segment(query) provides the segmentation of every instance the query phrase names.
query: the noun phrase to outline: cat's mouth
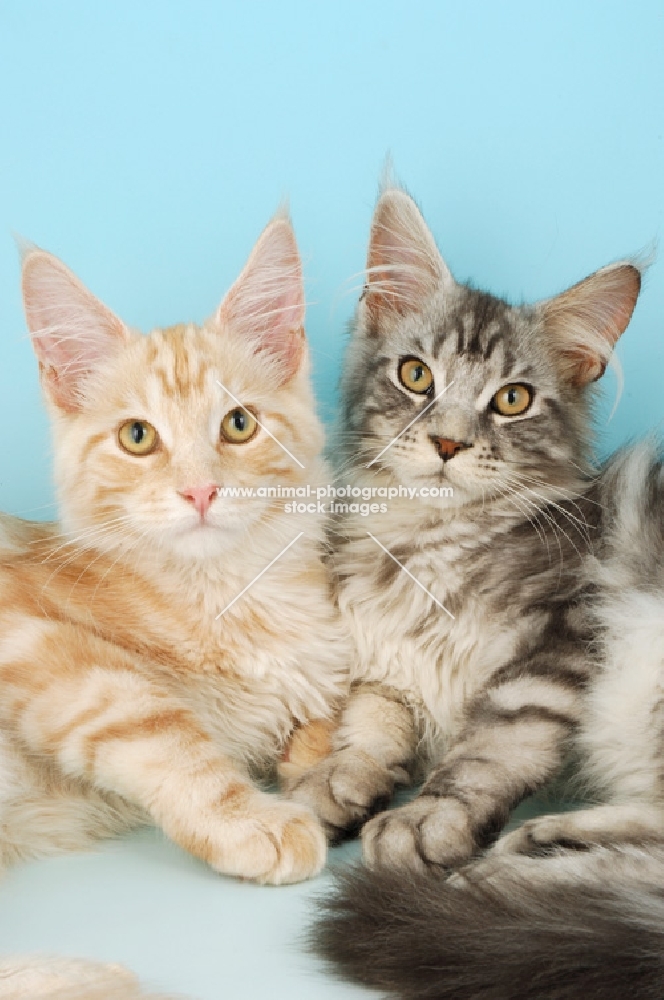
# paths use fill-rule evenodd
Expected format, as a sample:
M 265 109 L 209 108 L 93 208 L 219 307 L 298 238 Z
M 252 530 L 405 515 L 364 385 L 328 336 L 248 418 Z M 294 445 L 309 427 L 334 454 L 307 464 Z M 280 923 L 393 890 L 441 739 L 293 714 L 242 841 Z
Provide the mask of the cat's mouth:
M 229 516 L 223 517 L 223 523 L 207 515 L 203 515 L 195 522 L 190 519 L 181 524 L 179 534 L 184 536 L 197 537 L 214 534 L 219 535 L 234 535 L 242 531 L 246 525 L 240 519 Z
M 221 526 L 215 523 L 206 516 L 202 516 L 195 520 L 188 518 L 183 518 L 178 526 L 177 533 L 180 536 L 195 536 L 207 533 L 218 532 L 221 530 Z M 228 529 L 231 525 L 225 524 L 223 529 Z

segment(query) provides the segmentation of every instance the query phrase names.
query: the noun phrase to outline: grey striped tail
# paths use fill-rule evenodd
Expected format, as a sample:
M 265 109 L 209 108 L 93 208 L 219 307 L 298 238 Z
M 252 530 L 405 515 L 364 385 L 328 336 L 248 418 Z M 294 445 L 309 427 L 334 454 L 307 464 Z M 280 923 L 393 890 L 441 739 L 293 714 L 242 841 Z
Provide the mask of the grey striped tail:
M 647 878 L 627 879 L 619 872 L 615 885 L 592 878 L 591 850 L 588 879 L 555 881 L 555 860 L 536 861 L 539 876 L 528 882 L 509 868 L 494 869 L 490 879 L 481 878 L 468 867 L 465 879 L 448 882 L 441 876 L 359 868 L 337 873 L 335 888 L 326 899 L 312 934 L 313 946 L 343 977 L 408 1000 L 656 1000 L 664 999 L 664 890 L 648 885 Z

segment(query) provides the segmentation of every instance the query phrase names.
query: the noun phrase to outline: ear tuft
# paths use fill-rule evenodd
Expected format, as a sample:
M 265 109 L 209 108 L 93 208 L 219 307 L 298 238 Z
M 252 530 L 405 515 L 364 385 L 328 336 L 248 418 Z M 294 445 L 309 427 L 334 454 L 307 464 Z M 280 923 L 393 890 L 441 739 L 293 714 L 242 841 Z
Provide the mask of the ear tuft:
M 256 345 L 256 351 L 266 351 L 278 361 L 285 382 L 289 380 L 298 369 L 304 355 L 304 331 L 305 301 L 301 261 L 290 219 L 285 213 L 279 213 L 268 225 L 259 238 L 242 272 L 225 297 L 217 312 L 217 321 L 230 326 Z
M 632 263 L 620 262 L 601 269 L 561 294 L 541 304 L 545 328 L 558 355 L 561 374 L 566 381 L 579 388 L 599 379 L 603 375 L 615 345 L 630 321 L 641 288 L 641 270 Z
M 62 410 L 73 412 L 81 407 L 85 380 L 107 358 L 113 355 L 128 338 L 128 331 L 122 321 L 94 296 L 58 258 L 32 245 L 24 245 L 22 268 L 22 290 L 25 313 L 34 349 L 40 363 L 42 383 L 49 396 Z
M 373 217 L 367 259 L 367 282 L 364 295 L 366 307 L 374 320 L 385 309 L 402 315 L 412 311 L 419 311 L 425 302 L 442 284 L 454 281 L 420 212 L 412 198 L 399 188 L 389 188 L 380 195 Z

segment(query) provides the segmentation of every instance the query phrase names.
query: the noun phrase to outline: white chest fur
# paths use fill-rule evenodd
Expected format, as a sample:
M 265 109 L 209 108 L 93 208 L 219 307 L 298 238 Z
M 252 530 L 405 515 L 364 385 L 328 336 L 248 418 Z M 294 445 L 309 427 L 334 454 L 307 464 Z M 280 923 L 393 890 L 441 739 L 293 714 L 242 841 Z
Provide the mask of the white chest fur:
M 336 565 L 341 578 L 340 606 L 353 634 L 357 650 L 353 680 L 387 685 L 401 692 L 420 714 L 425 738 L 434 746 L 443 744 L 457 732 L 464 707 L 500 663 L 507 662 L 513 655 L 521 634 L 519 621 L 508 622 L 489 608 L 487 601 L 467 587 L 466 566 L 476 550 L 478 559 L 492 539 L 474 526 L 458 524 L 418 526 L 402 517 L 387 518 L 381 522 L 354 524 L 353 540 L 339 551 Z M 368 534 L 368 530 L 398 559 L 403 568 L 396 564 Z

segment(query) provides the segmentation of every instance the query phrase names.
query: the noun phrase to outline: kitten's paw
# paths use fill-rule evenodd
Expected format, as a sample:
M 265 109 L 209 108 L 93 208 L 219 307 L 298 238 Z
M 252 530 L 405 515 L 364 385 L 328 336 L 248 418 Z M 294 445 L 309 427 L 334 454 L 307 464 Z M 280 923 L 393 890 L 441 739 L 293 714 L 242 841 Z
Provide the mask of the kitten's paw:
M 322 869 L 326 859 L 326 837 L 321 825 L 310 810 L 298 804 L 289 802 L 272 795 L 257 792 L 251 798 L 244 809 L 236 809 L 235 815 L 223 817 L 215 832 L 216 852 L 210 860 L 212 867 L 223 873 L 274 885 L 298 882 L 314 876 Z
M 362 830 L 364 860 L 370 867 L 381 866 L 397 867 L 422 871 L 433 865 L 445 868 L 454 868 L 466 861 L 475 851 L 475 842 L 467 809 L 457 800 L 423 795 L 404 806 L 381 814 L 372 819 Z
M 331 840 L 338 839 L 342 834 L 358 829 L 364 821 L 378 810 L 385 807 L 392 797 L 397 779 L 407 780 L 406 772 L 391 771 L 383 767 L 365 752 L 349 748 L 336 751 L 292 783 L 287 783 L 285 790 L 289 798 L 306 805 L 314 811 L 324 825 Z
M 332 737 L 337 725 L 337 720 L 321 719 L 316 719 L 295 729 L 277 766 L 278 775 L 282 787 L 290 787 L 302 776 L 320 762 L 326 759 L 333 752 L 332 745 Z
M 589 846 L 585 832 L 577 829 L 573 812 L 540 816 L 524 822 L 516 829 L 498 839 L 488 854 L 501 855 L 513 855 L 540 856 L 552 853 L 561 848 L 569 850 L 586 850 Z

